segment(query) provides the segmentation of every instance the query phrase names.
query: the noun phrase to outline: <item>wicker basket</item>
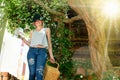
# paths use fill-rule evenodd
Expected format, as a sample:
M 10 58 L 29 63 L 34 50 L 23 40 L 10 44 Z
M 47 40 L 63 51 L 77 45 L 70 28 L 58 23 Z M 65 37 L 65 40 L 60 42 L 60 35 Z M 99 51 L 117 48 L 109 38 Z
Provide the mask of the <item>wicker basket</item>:
M 54 67 L 48 64 L 48 61 L 46 64 L 44 75 L 44 80 L 58 80 L 59 76 L 60 76 L 59 65 L 57 62 L 54 64 L 57 64 L 57 67 Z

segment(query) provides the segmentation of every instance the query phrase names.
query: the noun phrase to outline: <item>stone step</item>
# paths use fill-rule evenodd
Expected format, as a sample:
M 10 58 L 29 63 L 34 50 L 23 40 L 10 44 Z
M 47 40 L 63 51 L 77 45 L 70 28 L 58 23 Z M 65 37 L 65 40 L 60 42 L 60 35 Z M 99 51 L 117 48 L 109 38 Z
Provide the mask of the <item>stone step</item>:
M 18 79 L 13 75 L 12 75 L 8 72 L 0 72 L 0 80 L 20 80 Z

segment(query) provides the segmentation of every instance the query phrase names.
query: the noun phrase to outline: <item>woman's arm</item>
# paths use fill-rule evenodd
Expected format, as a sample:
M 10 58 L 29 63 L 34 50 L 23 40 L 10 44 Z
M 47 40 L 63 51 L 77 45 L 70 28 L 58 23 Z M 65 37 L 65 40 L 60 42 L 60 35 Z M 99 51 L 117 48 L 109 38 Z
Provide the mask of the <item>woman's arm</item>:
M 50 28 L 47 28 L 46 31 L 48 42 L 48 49 L 50 57 L 50 60 L 53 64 L 55 62 L 54 57 L 52 52 L 52 48 L 51 37 L 51 33 Z
M 30 42 L 25 39 L 26 38 L 21 38 L 24 43 L 29 46 L 30 46 Z

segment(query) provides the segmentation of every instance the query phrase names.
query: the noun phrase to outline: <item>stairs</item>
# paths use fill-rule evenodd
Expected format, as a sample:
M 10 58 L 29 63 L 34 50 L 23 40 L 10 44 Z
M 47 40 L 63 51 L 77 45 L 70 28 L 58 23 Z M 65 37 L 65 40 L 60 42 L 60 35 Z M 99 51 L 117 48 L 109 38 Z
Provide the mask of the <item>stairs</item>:
M 0 80 L 20 80 L 15 77 L 16 76 L 9 74 L 11 73 L 5 72 L 0 72 Z
M 115 66 L 120 66 L 120 40 L 114 39 L 110 40 L 109 39 L 108 49 L 108 53 L 111 61 L 114 67 Z

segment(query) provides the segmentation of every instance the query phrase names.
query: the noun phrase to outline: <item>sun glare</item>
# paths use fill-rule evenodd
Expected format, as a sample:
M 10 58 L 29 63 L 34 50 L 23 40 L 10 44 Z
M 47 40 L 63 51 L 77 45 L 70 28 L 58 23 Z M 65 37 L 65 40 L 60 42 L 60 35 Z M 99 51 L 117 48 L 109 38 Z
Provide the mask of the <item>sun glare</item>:
M 114 17 L 118 15 L 119 11 L 119 7 L 118 2 L 106 2 L 103 7 L 102 11 L 104 15 L 110 17 Z

